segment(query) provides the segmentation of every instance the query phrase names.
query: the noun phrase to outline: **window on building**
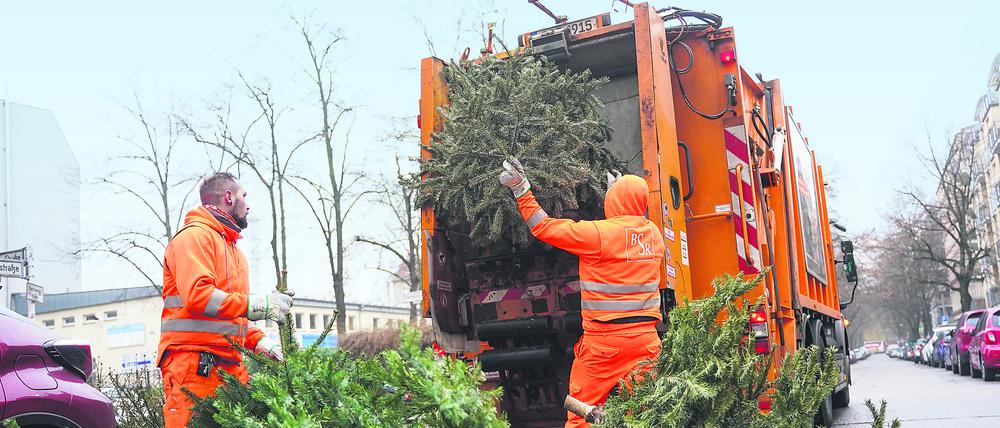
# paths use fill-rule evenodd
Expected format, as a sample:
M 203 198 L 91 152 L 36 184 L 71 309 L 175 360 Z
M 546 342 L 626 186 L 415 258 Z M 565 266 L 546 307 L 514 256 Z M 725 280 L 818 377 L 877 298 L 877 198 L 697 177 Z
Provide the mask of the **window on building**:
M 327 314 L 324 314 L 326 315 L 323 315 L 323 328 L 324 328 L 330 324 L 331 315 Z
M 86 324 L 93 323 L 98 321 L 98 318 L 96 314 L 85 314 L 84 317 L 84 323 Z
M 105 320 L 108 321 L 117 319 L 118 313 L 117 315 L 117 310 L 109 310 L 111 311 L 106 311 L 104 312 Z
M 317 329 L 317 318 L 318 318 L 316 314 L 310 314 L 309 317 L 309 328 L 314 330 Z
M 379 325 L 379 318 L 373 318 L 373 323 L 372 321 L 373 329 L 378 329 Z
M 349 316 L 348 319 L 348 326 L 347 330 L 352 331 L 355 329 L 355 317 L 353 316 Z
M 53 319 L 45 319 L 47 320 L 43 320 L 43 326 L 49 328 L 53 328 L 55 325 L 55 320 Z
M 66 326 L 73 326 L 75 323 L 75 316 L 70 316 L 68 317 L 63 317 L 63 325 Z
M 303 324 L 302 315 L 303 314 L 295 314 L 295 325 L 297 329 L 301 329 Z

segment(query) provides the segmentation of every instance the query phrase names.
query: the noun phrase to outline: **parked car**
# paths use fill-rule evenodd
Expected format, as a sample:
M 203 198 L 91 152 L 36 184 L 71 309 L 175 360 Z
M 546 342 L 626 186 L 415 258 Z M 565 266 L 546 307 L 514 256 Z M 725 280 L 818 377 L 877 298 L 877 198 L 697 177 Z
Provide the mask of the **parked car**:
M 911 361 L 917 364 L 922 363 L 922 352 L 925 344 L 927 340 L 926 338 L 921 338 L 916 341 L 914 345 L 914 352 Z
M 986 309 L 978 309 L 965 312 L 959 317 L 956 325 L 956 329 L 950 344 L 950 352 L 953 363 L 952 368 L 953 373 L 964 375 L 970 375 L 969 356 L 968 348 L 973 336 L 973 330 Z
M 940 360 L 935 357 L 938 350 L 938 346 L 940 341 L 954 326 L 943 326 L 941 327 L 934 328 L 923 349 L 921 355 L 921 363 L 925 364 L 932 367 L 940 367 Z
M 891 344 L 886 347 L 886 352 L 889 356 L 891 358 L 897 358 L 899 353 L 900 346 L 896 344 Z
M 971 372 L 973 378 L 981 377 L 986 381 L 992 381 L 1000 366 L 1000 306 L 988 310 L 981 316 L 973 333 L 974 335 L 968 349 Z
M 954 326 L 950 326 L 953 328 L 946 332 L 940 339 L 935 348 L 934 360 L 936 361 L 935 367 L 950 369 L 950 357 L 949 346 L 954 330 Z
M 86 382 L 93 369 L 90 346 L 87 342 L 63 338 L 18 314 L 0 307 L 0 391 L 3 398 L 0 402 L 0 419 L 14 419 L 21 428 L 62 427 L 115 427 L 114 410 L 110 399 Z

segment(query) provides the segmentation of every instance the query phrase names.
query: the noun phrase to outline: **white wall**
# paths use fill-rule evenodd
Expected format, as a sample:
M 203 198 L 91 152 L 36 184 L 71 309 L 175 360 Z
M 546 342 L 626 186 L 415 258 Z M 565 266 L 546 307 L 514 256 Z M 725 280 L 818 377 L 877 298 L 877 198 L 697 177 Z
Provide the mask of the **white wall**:
M 78 291 L 81 287 L 80 260 L 70 254 L 80 247 L 80 172 L 76 157 L 68 145 L 54 116 L 50 111 L 0 100 L 0 147 L 3 151 L 0 159 L 0 251 L 30 246 L 32 251 L 31 282 L 44 286 L 46 292 L 56 293 Z M 9 292 L 24 292 L 25 282 L 21 280 L 8 280 L 3 291 L 3 307 L 9 307 Z M 114 219 L 113 213 L 109 213 L 108 219 Z

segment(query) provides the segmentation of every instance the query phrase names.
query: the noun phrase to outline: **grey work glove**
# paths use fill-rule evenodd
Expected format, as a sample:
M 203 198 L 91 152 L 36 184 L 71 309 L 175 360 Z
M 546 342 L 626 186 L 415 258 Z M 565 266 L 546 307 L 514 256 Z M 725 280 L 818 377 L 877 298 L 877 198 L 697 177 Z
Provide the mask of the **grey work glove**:
M 499 175 L 499 182 L 511 190 L 515 198 L 519 198 L 525 194 L 530 190 L 530 184 L 525 175 L 523 167 L 519 161 L 515 157 L 511 157 L 510 160 L 504 160 L 503 165 L 504 171 Z
M 247 318 L 252 321 L 270 319 L 280 324 L 284 324 L 285 318 L 293 304 L 294 291 L 288 290 L 284 292 L 274 291 L 267 295 L 259 294 L 251 294 L 248 298 L 248 303 Z
M 254 350 L 257 353 L 268 357 L 277 361 L 284 361 L 284 357 L 281 344 L 265 336 L 259 340 Z
M 610 189 L 622 176 L 622 174 L 616 170 L 612 170 L 607 173 L 607 189 Z

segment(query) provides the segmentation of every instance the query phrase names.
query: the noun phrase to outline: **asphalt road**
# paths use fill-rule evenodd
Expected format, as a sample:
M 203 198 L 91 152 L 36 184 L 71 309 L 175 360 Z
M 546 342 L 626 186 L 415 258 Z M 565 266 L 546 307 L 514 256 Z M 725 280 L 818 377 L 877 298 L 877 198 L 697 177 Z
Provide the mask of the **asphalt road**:
M 870 398 L 877 405 L 883 398 L 888 404 L 888 419 L 899 418 L 903 428 L 946 427 L 1000 427 L 1000 380 L 989 382 L 967 376 L 958 376 L 946 370 L 890 358 L 884 354 L 877 354 L 852 365 L 851 406 L 841 409 L 835 409 L 835 427 L 869 427 L 872 420 L 871 413 L 865 405 L 865 399 Z

